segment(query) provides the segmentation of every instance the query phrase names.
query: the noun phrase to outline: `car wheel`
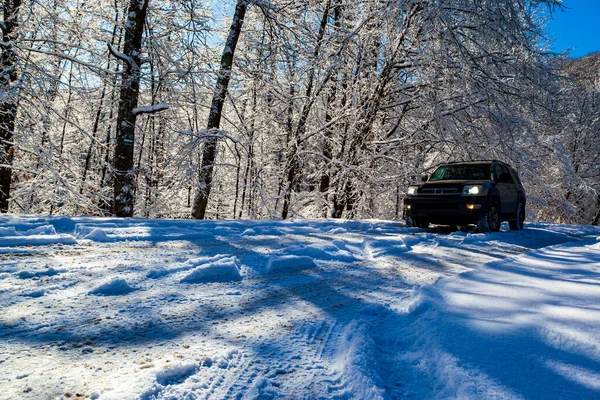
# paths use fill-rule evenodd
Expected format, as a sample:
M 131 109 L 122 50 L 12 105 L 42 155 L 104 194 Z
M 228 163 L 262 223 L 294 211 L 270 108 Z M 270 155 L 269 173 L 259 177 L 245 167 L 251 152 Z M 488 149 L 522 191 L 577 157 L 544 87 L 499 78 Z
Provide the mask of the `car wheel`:
M 499 231 L 501 223 L 500 211 L 498 205 L 497 201 L 492 201 L 489 207 L 487 212 L 484 216 L 480 217 L 477 223 L 477 230 L 480 232 L 495 232 Z
M 425 228 L 425 229 L 429 227 L 429 222 L 425 220 L 419 220 L 417 221 L 416 222 L 416 226 L 420 228 Z
M 518 230 L 523 229 L 525 216 L 525 211 L 524 206 L 522 202 L 519 202 L 516 213 L 516 219 L 508 222 L 511 230 Z
M 413 227 L 426 228 L 429 226 L 429 222 L 421 219 L 414 218 L 409 216 L 405 218 L 406 227 Z

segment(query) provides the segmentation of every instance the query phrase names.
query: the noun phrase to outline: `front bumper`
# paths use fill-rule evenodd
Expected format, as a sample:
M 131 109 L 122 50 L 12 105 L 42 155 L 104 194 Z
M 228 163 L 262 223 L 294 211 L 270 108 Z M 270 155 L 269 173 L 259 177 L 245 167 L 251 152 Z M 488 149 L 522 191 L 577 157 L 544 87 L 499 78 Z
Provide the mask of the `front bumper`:
M 458 225 L 473 224 L 477 222 L 479 218 L 487 213 L 488 201 L 486 196 L 464 196 L 460 195 L 452 196 L 441 196 L 420 196 L 408 197 L 404 199 L 404 210 L 405 216 L 426 220 L 431 223 L 438 224 Z

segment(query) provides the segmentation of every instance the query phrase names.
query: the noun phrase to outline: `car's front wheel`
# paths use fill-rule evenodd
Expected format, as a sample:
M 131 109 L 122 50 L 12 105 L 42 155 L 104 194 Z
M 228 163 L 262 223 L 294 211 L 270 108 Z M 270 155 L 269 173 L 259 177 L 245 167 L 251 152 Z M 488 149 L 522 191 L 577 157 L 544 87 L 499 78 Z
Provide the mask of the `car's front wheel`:
M 425 229 L 429 227 L 429 222 L 425 220 L 417 220 L 416 222 L 416 226 L 420 228 L 425 228 Z
M 477 223 L 477 230 L 480 232 L 495 232 L 499 231 L 501 223 L 500 211 L 498 205 L 497 201 L 492 201 L 489 207 L 487 212 L 484 216 L 480 217 Z
M 518 230 L 523 229 L 525 216 L 525 208 L 522 202 L 519 202 L 519 203 L 517 207 L 516 216 L 515 214 L 516 219 L 514 220 L 509 221 L 509 225 L 511 230 Z
M 429 224 L 429 222 L 425 220 L 419 218 L 407 217 L 405 220 L 407 228 L 408 227 L 428 228 Z

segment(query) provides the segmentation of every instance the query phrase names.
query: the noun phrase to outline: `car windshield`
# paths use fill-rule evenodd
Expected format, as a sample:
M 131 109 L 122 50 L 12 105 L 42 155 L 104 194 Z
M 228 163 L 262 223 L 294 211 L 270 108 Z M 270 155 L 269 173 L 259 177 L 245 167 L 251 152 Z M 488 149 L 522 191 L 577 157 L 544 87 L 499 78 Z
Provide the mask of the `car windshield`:
M 445 165 L 438 167 L 429 180 L 431 181 L 450 180 L 492 180 L 492 164 L 487 163 L 485 164 L 457 164 Z

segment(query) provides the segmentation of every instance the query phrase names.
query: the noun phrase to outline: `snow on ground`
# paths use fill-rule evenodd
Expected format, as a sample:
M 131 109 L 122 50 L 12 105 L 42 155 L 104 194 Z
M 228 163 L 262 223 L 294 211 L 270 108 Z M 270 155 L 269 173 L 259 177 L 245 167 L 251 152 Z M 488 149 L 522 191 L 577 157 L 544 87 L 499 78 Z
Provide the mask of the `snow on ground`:
M 39 217 L 0 215 L 0 399 L 81 398 L 104 399 L 267 399 L 520 398 L 600 398 L 600 230 L 592 227 L 528 223 L 524 231 L 483 234 L 409 228 L 389 221 L 193 221 Z

